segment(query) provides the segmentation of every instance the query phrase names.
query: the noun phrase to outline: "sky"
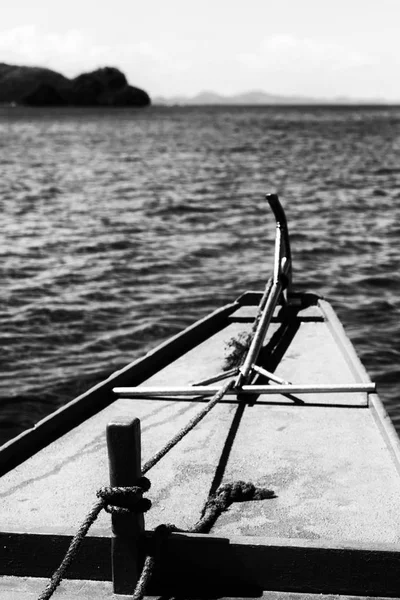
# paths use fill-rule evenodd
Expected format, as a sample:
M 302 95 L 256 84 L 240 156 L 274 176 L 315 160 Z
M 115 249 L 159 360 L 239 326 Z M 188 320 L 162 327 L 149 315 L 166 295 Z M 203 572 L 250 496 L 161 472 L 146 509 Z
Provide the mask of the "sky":
M 69 0 L 63 3 L 52 0 L 13 0 L 2 5 L 0 27 L 0 62 L 50 67 L 69 77 L 104 66 L 116 66 L 125 73 L 130 83 L 146 90 L 153 98 L 157 96 L 193 95 L 205 89 L 227 95 L 256 89 L 276 94 L 326 98 L 346 97 L 366 99 L 378 98 L 400 102 L 400 0 L 108 0 Z

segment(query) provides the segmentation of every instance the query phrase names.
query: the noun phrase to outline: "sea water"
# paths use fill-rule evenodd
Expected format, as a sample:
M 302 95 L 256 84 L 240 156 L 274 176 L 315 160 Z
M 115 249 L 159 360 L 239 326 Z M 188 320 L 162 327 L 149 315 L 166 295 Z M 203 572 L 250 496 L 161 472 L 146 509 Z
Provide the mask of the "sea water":
M 0 320 L 1 360 L 0 389 L 0 442 L 9 439 L 151 348 L 248 289 L 261 290 L 272 271 L 274 224 L 264 193 L 278 191 L 287 214 L 292 244 L 295 289 L 320 293 L 332 303 L 400 431 L 400 108 L 182 107 L 153 107 L 147 110 L 36 109 L 0 108 L 0 155 L 1 251 Z

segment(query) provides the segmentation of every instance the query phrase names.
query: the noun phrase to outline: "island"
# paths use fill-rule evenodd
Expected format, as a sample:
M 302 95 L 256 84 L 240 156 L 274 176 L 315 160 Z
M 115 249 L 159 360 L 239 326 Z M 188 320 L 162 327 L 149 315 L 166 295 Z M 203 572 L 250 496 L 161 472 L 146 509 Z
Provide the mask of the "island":
M 150 96 L 144 90 L 130 85 L 125 76 L 118 68 L 106 66 L 70 79 L 55 71 L 44 67 L 19 66 L 0 63 L 0 104 L 14 104 L 41 107 L 39 106 L 118 107 L 145 107 L 151 104 Z

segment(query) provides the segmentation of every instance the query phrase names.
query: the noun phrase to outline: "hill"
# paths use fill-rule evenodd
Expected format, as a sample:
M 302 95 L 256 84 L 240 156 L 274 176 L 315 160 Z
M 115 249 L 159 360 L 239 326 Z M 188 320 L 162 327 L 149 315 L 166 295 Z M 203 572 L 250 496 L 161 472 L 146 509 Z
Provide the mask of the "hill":
M 383 99 L 362 100 L 343 97 L 333 98 L 318 98 L 299 96 L 287 96 L 267 93 L 260 90 L 255 90 L 233 95 L 223 95 L 210 91 L 204 91 L 192 97 L 184 96 L 176 96 L 168 98 L 164 97 L 157 97 L 152 101 L 156 105 L 246 105 L 335 105 L 381 104 L 386 104 Z
M 0 63 L 0 103 L 13 103 L 32 106 L 121 106 L 142 107 L 147 106 L 151 103 L 149 95 L 143 90 L 129 85 L 124 74 L 114 67 L 104 67 L 88 73 L 84 73 L 70 80 L 58 72 L 42 67 L 19 66 Z

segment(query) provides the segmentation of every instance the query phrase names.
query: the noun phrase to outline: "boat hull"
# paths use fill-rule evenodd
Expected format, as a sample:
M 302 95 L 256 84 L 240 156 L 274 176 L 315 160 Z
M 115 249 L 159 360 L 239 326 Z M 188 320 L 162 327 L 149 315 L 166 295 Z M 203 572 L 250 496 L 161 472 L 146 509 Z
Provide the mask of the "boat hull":
M 146 532 L 139 545 L 144 556 L 159 523 L 174 522 L 181 530 L 189 529 L 197 520 L 208 497 L 222 484 L 243 479 L 272 490 L 275 497 L 260 501 L 235 503 L 219 517 L 210 534 L 171 533 L 151 584 L 150 594 L 196 594 L 210 592 L 225 595 L 262 595 L 263 591 L 351 595 L 400 596 L 400 515 L 399 440 L 376 393 L 351 389 L 372 383 L 329 304 L 315 295 L 301 294 L 291 297 L 290 307 L 277 306 L 257 364 L 303 390 L 307 385 L 344 386 L 341 392 L 320 391 L 263 393 L 262 387 L 269 384 L 261 375 L 257 378 L 258 394 L 229 394 L 150 472 L 152 509 L 146 515 Z M 251 329 L 261 294 L 251 291 L 207 317 L 67 405 L 0 450 L 2 513 L 0 517 L 0 572 L 5 586 L 51 575 L 59 563 L 74 532 L 93 501 L 97 489 L 109 482 L 105 429 L 108 423 L 128 418 L 140 418 L 142 431 L 142 455 L 145 462 L 209 400 L 194 390 L 192 396 L 162 395 L 162 389 L 190 385 L 218 374 L 225 365 L 229 340 Z M 69 580 L 111 581 L 111 541 L 113 537 L 109 515 L 101 514 L 84 542 L 80 558 L 69 568 Z M 161 389 L 157 395 L 117 393 L 121 387 L 134 389 L 138 387 Z M 131 591 L 129 581 L 120 583 L 122 591 Z

